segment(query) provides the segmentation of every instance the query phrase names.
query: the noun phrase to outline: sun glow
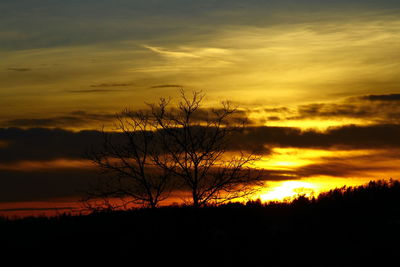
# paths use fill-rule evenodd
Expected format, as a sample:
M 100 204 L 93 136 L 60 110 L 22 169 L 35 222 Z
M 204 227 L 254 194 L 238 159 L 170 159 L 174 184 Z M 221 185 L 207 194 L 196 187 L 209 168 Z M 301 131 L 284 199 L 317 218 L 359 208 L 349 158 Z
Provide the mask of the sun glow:
M 378 179 L 387 179 L 391 177 L 398 177 L 398 171 L 393 171 L 395 164 L 399 165 L 396 154 L 390 155 L 379 150 L 369 150 L 365 149 L 355 150 L 333 150 L 311 149 L 281 148 L 274 148 L 270 155 L 264 157 L 255 163 L 255 167 L 267 170 L 266 180 L 266 184 L 260 193 L 254 197 L 259 198 L 263 201 L 280 201 L 292 198 L 298 195 L 304 195 L 308 197 L 317 196 L 322 192 L 345 186 L 357 186 L 367 183 L 371 180 Z
M 281 201 L 290 200 L 297 196 L 302 195 L 309 197 L 317 197 L 320 193 L 329 191 L 336 188 L 340 188 L 344 186 L 357 186 L 362 185 L 367 183 L 372 179 L 366 178 L 355 177 L 343 178 L 324 176 L 317 176 L 319 177 L 307 178 L 300 180 L 276 181 L 268 182 L 263 190 L 254 198 L 259 198 L 262 202 L 275 201 Z
M 281 184 L 276 186 L 272 187 L 258 197 L 263 201 L 273 201 L 282 200 L 293 197 L 300 194 L 301 195 L 312 196 L 317 188 L 315 184 L 307 182 L 299 181 L 287 181 L 279 183 Z

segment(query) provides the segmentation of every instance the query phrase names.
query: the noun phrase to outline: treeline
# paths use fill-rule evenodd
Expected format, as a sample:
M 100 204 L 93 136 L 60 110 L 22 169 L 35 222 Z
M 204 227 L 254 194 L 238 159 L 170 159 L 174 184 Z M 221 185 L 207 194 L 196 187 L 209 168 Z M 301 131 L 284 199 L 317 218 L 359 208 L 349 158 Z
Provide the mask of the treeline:
M 310 197 L 310 198 L 300 194 L 290 201 L 282 202 L 272 202 L 262 203 L 260 200 L 250 201 L 245 204 L 247 206 L 254 206 L 265 207 L 277 205 L 284 207 L 292 206 L 296 207 L 301 206 L 314 205 L 327 207 L 356 208 L 356 207 L 361 208 L 377 207 L 382 208 L 397 206 L 400 200 L 400 181 L 392 179 L 387 180 L 377 180 L 371 181 L 367 184 L 358 186 L 345 186 L 320 193 L 317 197 Z
M 49 218 L 27 218 L 19 220 L 2 220 L 0 224 L 1 248 L 2 257 L 18 254 L 29 255 L 34 259 L 46 260 L 46 255 L 56 255 L 66 261 L 76 261 L 89 260 L 93 263 L 111 261 L 115 266 L 122 262 L 136 265 L 145 263 L 149 266 L 169 265 L 202 266 L 374 266 L 396 266 L 398 262 L 398 252 L 400 236 L 400 185 L 399 181 L 389 181 L 375 181 L 363 186 L 338 188 L 322 194 L 315 198 L 298 197 L 290 202 L 261 203 L 261 201 L 250 201 L 246 203 L 227 203 L 223 205 L 199 208 L 187 207 L 166 207 L 155 209 L 141 209 L 125 211 L 95 212 L 89 215 L 73 216 L 65 215 Z

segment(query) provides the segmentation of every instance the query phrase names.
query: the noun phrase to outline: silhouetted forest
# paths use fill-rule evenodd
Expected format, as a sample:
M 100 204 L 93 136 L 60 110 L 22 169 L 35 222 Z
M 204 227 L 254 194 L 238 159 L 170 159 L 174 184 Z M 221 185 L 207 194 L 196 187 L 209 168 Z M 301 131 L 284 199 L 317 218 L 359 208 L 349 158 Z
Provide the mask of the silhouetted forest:
M 0 224 L 1 247 L 2 258 L 12 257 L 14 263 L 22 259 L 34 262 L 44 262 L 50 258 L 58 257 L 54 265 L 69 263 L 80 264 L 84 261 L 93 265 L 99 262 L 112 264 L 117 267 L 121 263 L 137 266 L 174 266 L 178 265 L 191 266 L 398 266 L 398 255 L 400 239 L 400 181 L 374 181 L 364 186 L 339 188 L 322 194 L 315 198 L 309 199 L 301 195 L 291 202 L 262 204 L 259 200 L 245 203 L 230 203 L 222 205 L 199 208 L 185 207 L 166 207 L 155 209 L 143 209 L 124 211 L 100 212 L 77 216 L 64 215 L 48 218 L 28 218 L 16 220 L 1 219 Z

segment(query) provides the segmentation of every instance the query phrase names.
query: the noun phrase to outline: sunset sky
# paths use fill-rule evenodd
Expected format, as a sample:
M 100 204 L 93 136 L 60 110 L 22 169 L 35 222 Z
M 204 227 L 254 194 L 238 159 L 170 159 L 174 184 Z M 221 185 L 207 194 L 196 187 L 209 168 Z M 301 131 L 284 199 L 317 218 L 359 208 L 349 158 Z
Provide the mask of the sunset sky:
M 114 114 L 126 107 L 133 109 L 143 108 L 145 102 L 155 102 L 160 96 L 177 98 L 180 88 L 205 92 L 204 108 L 214 107 L 224 100 L 229 100 L 239 107 L 240 113 L 250 121 L 248 136 L 241 146 L 245 148 L 256 148 L 264 154 L 257 167 L 266 168 L 266 188 L 257 196 L 264 200 L 282 199 L 295 193 L 315 193 L 339 186 L 361 184 L 373 179 L 400 179 L 400 2 L 396 0 L 344 0 L 328 1 L 306 0 L 142 0 L 1 0 L 0 7 L 0 214 L 45 212 L 56 207 L 65 212 L 75 207 L 80 191 L 98 175 L 94 166 L 84 158 L 85 150 L 98 139 L 101 126 L 111 129 Z

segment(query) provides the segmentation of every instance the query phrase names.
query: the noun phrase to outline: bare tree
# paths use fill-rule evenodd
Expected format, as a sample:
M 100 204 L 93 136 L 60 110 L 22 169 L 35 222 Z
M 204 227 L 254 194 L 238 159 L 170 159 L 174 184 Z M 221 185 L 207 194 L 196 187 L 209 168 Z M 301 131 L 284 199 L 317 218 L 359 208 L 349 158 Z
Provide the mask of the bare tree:
M 156 168 L 152 160 L 155 156 L 160 163 L 163 157 L 159 155 L 160 151 L 156 141 L 157 137 L 154 131 L 152 117 L 148 112 L 140 111 L 134 112 L 126 109 L 117 115 L 116 132 L 112 133 L 107 133 L 103 131 L 103 143 L 101 149 L 93 149 L 87 154 L 93 163 L 99 167 L 106 176 L 95 184 L 86 194 L 84 202 L 88 207 L 94 209 L 99 207 L 99 201 L 101 201 L 101 205 L 107 208 L 114 208 L 122 205 L 126 207 L 131 204 L 154 208 L 158 206 L 161 201 L 167 198 L 170 192 L 169 182 L 170 178 L 169 171 L 165 169 Z
M 190 190 L 194 207 L 200 207 L 212 203 L 218 203 L 247 196 L 253 194 L 261 184 L 259 172 L 255 172 L 251 165 L 260 157 L 252 153 L 234 152 L 229 149 L 232 135 L 243 129 L 245 122 L 236 120 L 235 115 L 238 111 L 228 102 L 223 102 L 221 108 L 205 110 L 200 106 L 205 95 L 200 92 L 193 92 L 191 97 L 187 97 L 181 90 L 181 100 L 176 108 L 169 108 L 169 101 L 163 98 L 160 99 L 159 103 L 150 105 L 155 125 L 158 130 L 163 150 L 168 156 L 168 160 L 162 160 L 158 156 L 154 157 L 156 165 L 167 172 L 172 173 L 186 190 Z
M 103 133 L 104 141 L 101 149 L 93 150 L 89 155 L 91 160 L 105 173 L 110 175 L 98 183 L 87 195 L 87 200 L 100 199 L 108 207 L 112 206 L 111 198 L 118 198 L 123 205 L 138 204 L 154 208 L 158 206 L 160 202 L 168 197 L 172 189 L 182 189 L 191 193 L 191 204 L 195 207 L 200 207 L 211 203 L 216 204 L 234 199 L 245 197 L 254 193 L 262 183 L 260 173 L 251 165 L 260 157 L 251 152 L 233 151 L 231 137 L 243 129 L 246 122 L 237 118 L 238 110 L 228 102 L 223 102 L 220 108 L 212 109 L 206 109 L 201 106 L 204 96 L 201 92 L 193 92 L 191 97 L 187 97 L 182 89 L 181 99 L 177 106 L 171 106 L 168 100 L 161 98 L 158 104 L 149 104 L 150 110 L 136 112 L 125 110 L 117 116 L 117 129 L 119 133 Z

